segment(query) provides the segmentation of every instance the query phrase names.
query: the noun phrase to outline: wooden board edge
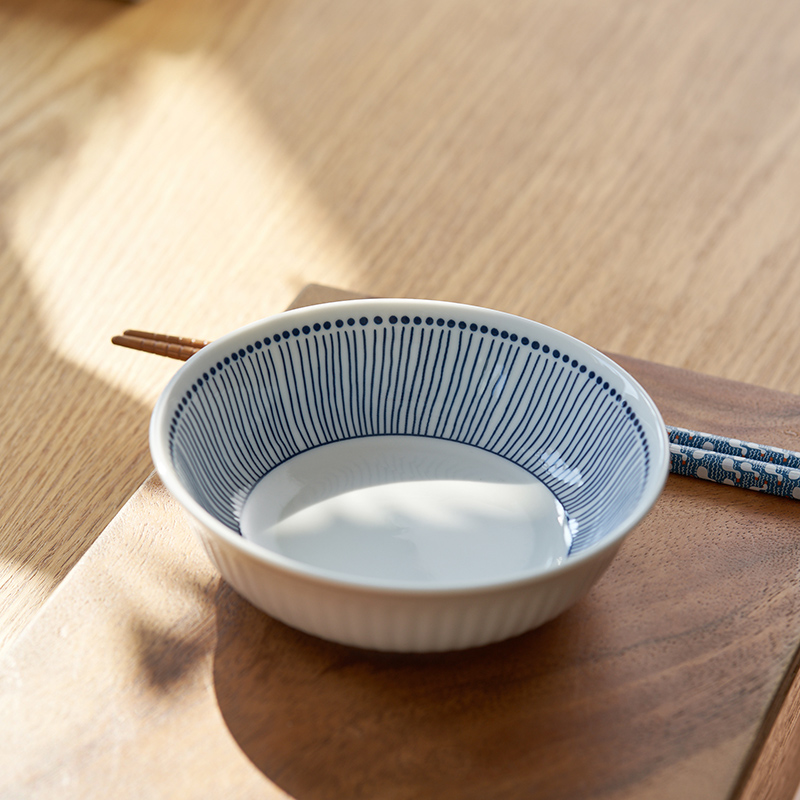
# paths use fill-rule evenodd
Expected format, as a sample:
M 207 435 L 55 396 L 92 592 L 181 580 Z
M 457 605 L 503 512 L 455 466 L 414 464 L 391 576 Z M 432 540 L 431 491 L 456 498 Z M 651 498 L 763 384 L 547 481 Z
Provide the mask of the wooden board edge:
M 367 295 L 348 290 L 330 287 L 320 284 L 309 284 L 305 286 L 287 308 L 291 310 L 308 306 L 355 299 L 366 299 Z
M 800 795 L 800 717 L 800 645 L 795 653 L 790 667 L 774 696 L 769 712 L 765 718 L 733 794 L 735 800 L 792 800 Z

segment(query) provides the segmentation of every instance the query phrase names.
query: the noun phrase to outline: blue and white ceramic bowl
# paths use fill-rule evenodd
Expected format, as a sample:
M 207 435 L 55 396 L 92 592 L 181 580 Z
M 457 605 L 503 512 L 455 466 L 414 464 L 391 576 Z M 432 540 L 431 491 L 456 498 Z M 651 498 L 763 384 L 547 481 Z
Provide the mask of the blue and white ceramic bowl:
M 632 377 L 601 353 L 569 336 L 531 321 L 483 308 L 431 301 L 387 299 L 339 302 L 286 312 L 228 334 L 197 353 L 178 371 L 156 403 L 149 436 L 154 463 L 165 485 L 186 511 L 212 562 L 239 593 L 270 615 L 307 632 L 342 643 L 383 650 L 426 651 L 463 648 L 508 638 L 548 621 L 576 602 L 604 572 L 625 537 L 653 506 L 669 472 L 666 429 L 654 403 Z

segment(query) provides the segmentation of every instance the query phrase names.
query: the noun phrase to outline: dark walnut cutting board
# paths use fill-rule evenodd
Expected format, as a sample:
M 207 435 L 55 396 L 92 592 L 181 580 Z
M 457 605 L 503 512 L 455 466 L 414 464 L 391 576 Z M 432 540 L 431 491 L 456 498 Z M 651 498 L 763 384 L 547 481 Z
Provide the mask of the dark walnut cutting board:
M 414 656 L 371 653 L 331 644 L 295 631 L 256 611 L 220 580 L 189 531 L 181 512 L 154 475 L 134 495 L 0 662 L 0 798 L 256 797 L 319 800 L 366 798 L 526 798 L 792 798 L 800 776 L 800 746 L 794 718 L 800 703 L 793 687 L 800 641 L 800 503 L 672 475 L 654 511 L 627 541 L 609 571 L 583 601 L 550 624 L 513 640 L 465 652 Z M 647 387 L 670 423 L 800 450 L 800 398 L 621 357 L 616 359 Z M 354 296 L 314 285 L 297 298 L 300 305 Z

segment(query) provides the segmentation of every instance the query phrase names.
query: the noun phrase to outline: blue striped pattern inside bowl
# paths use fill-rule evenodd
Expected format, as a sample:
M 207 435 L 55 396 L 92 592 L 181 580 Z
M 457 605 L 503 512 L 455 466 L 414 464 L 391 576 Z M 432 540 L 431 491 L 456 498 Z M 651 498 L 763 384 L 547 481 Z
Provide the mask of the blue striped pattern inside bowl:
M 176 472 L 198 505 L 233 531 L 239 532 L 239 515 L 250 490 L 273 469 L 298 454 L 334 442 L 360 437 L 403 435 L 448 440 L 479 448 L 515 463 L 544 483 L 561 503 L 573 524 L 572 554 L 587 548 L 621 524 L 641 500 L 651 467 L 651 440 L 635 409 L 641 389 L 633 389 L 620 370 L 606 369 L 587 346 L 543 326 L 533 328 L 507 315 L 497 314 L 498 328 L 484 315 L 471 313 L 468 307 L 452 306 L 447 316 L 425 314 L 423 305 L 365 301 L 344 314 L 334 306 L 319 306 L 311 316 L 279 318 L 246 341 L 240 337 L 220 356 L 201 351 L 186 364 L 191 373 L 170 409 L 169 454 Z

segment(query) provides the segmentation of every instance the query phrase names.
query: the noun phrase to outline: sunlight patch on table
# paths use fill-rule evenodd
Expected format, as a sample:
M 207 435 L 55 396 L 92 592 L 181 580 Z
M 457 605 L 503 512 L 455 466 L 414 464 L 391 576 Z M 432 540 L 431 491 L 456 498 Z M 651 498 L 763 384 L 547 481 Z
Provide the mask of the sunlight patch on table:
M 198 56 L 159 53 L 144 59 L 129 82 L 117 91 L 126 98 L 101 97 L 87 119 L 67 111 L 65 147 L 14 198 L 9 219 L 12 245 L 36 302 L 40 323 L 52 349 L 82 367 L 99 373 L 139 399 L 151 401 L 177 364 L 123 351 L 108 344 L 111 336 L 129 326 L 210 339 L 238 326 L 283 309 L 306 282 L 318 282 L 346 286 L 352 281 L 355 254 L 326 211 L 320 207 L 248 96 L 222 66 Z

